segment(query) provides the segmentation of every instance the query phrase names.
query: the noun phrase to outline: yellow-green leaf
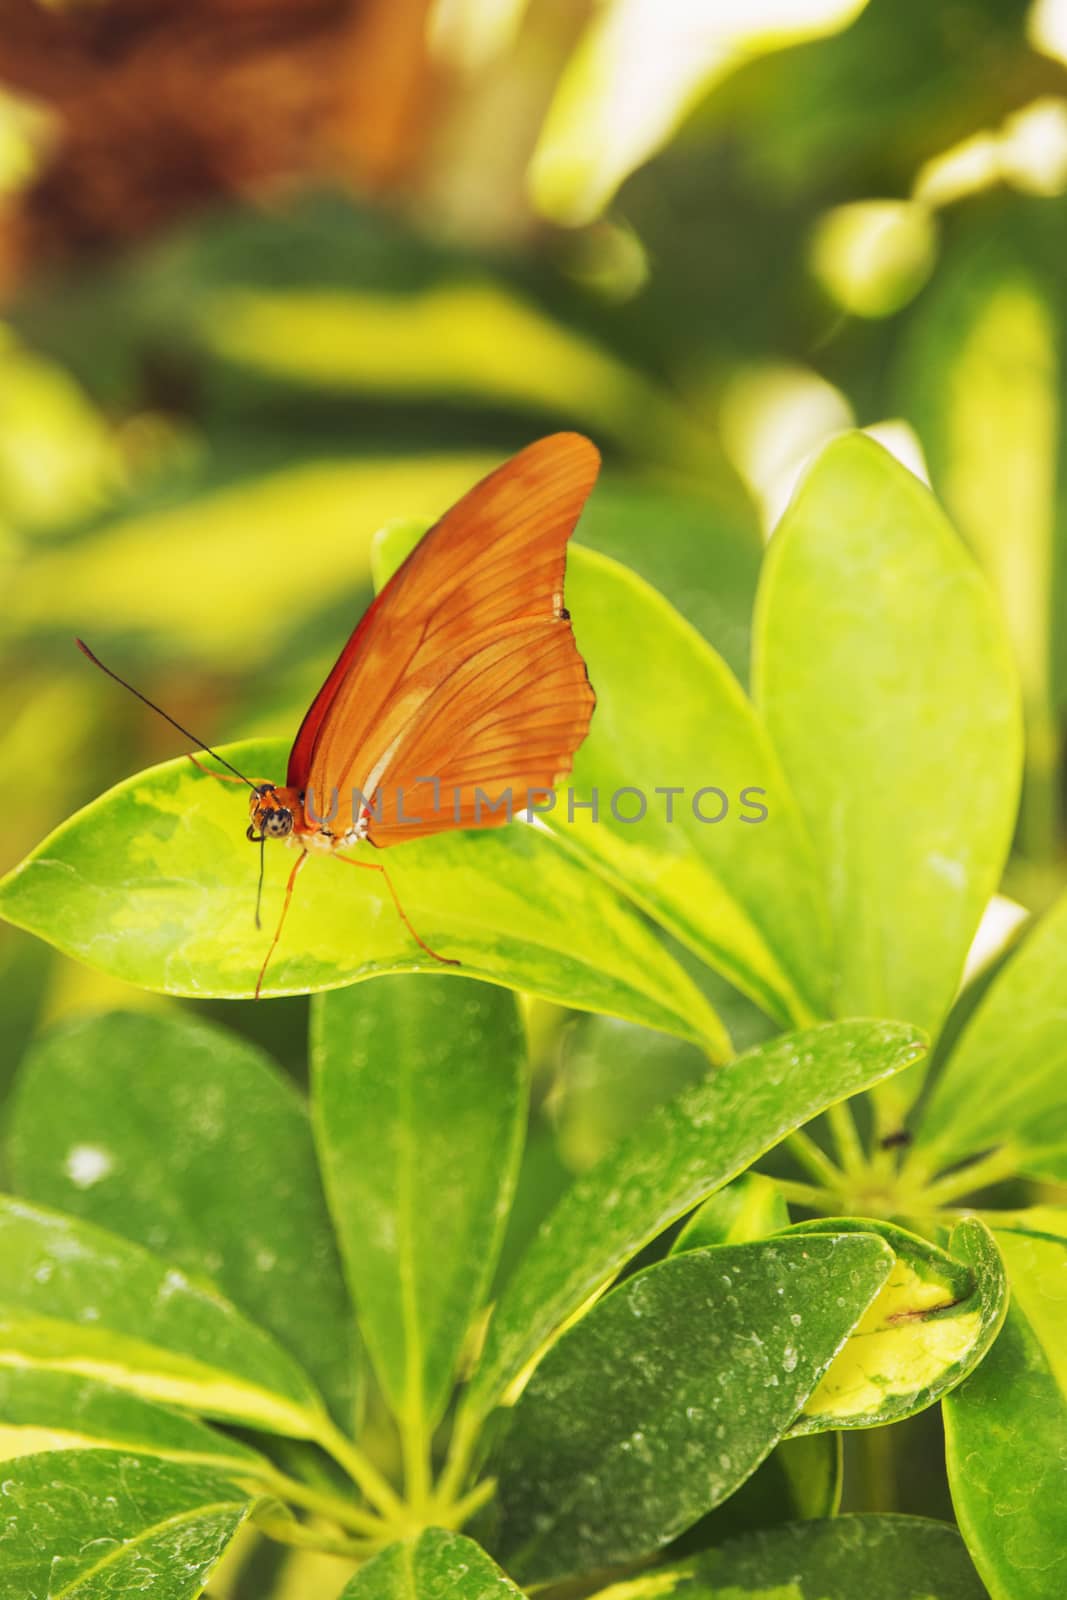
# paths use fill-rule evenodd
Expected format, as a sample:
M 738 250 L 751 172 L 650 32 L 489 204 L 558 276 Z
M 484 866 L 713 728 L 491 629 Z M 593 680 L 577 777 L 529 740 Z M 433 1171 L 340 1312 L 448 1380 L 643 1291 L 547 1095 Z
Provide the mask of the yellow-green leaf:
M 245 838 L 248 792 L 203 774 L 183 757 L 129 778 L 63 824 L 0 884 L 0 915 L 115 977 L 169 993 L 233 998 L 251 995 L 281 911 L 285 881 L 296 857 L 282 846 L 267 849 L 262 931 L 254 926 L 258 857 Z M 729 1051 L 722 1028 L 697 989 L 637 917 L 597 875 L 581 867 L 538 831 L 517 821 L 506 829 L 459 833 L 409 843 L 389 852 L 389 870 L 408 916 L 428 944 L 461 961 L 463 974 L 539 993 L 575 1007 L 612 1012 L 704 1042 L 718 1057 Z M 380 878 L 316 854 L 305 868 L 262 992 L 267 995 L 322 990 L 385 972 L 425 969 L 429 961 L 404 927 Z M 282 778 L 287 754 L 283 744 L 261 742 L 224 747 L 224 755 L 252 777 Z

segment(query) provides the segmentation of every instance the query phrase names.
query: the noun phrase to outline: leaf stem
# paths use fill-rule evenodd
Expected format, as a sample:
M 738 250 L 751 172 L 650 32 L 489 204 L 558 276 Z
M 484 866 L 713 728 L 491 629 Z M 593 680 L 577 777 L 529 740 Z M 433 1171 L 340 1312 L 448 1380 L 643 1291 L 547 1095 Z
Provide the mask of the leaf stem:
M 838 1191 L 801 1183 L 774 1178 L 773 1180 L 782 1196 L 787 1202 L 828 1213 L 839 1211 L 841 1203 Z
M 1018 1153 L 1011 1145 L 1004 1145 L 927 1186 L 922 1197 L 924 1202 L 937 1207 L 1016 1175 L 1017 1171 Z
M 429 1444 L 420 1418 L 401 1419 L 400 1430 L 404 1469 L 405 1498 L 412 1514 L 417 1518 L 422 1516 L 429 1501 L 432 1483 Z
M 321 1515 L 354 1532 L 374 1537 L 383 1536 L 388 1525 L 375 1514 L 361 1509 L 341 1497 L 324 1490 L 320 1490 L 277 1470 L 268 1468 L 253 1476 L 253 1481 L 268 1487 L 282 1500 Z
M 846 1175 L 856 1176 L 865 1171 L 867 1164 L 866 1157 L 851 1107 L 847 1101 L 840 1101 L 829 1106 L 827 1116 L 842 1169 Z
M 841 1172 L 813 1139 L 801 1129 L 796 1129 L 785 1141 L 786 1147 L 804 1169 L 822 1184 L 835 1190 L 840 1187 L 843 1176 Z
M 496 1480 L 491 1478 L 484 1480 L 473 1488 L 467 1495 L 456 1501 L 449 1507 L 443 1508 L 448 1518 L 448 1525 L 458 1530 L 491 1499 L 496 1490 Z
M 437 1485 L 437 1498 L 442 1502 L 454 1502 L 468 1471 L 477 1443 L 480 1427 L 478 1414 L 461 1406 L 456 1419 L 447 1457 Z
M 892 1512 L 896 1506 L 896 1486 L 894 1470 L 893 1444 L 888 1428 L 880 1426 L 863 1429 L 855 1436 L 861 1508 L 864 1512 L 884 1511 Z
M 299 1548 L 362 1559 L 374 1554 L 383 1547 L 384 1541 L 361 1541 L 334 1538 L 296 1521 L 260 1512 L 253 1519 L 256 1528 L 275 1541 Z
M 389 1520 L 404 1521 L 405 1507 L 399 1496 L 374 1465 L 352 1441 L 328 1419 L 324 1417 L 314 1438 L 349 1475 L 368 1501 Z

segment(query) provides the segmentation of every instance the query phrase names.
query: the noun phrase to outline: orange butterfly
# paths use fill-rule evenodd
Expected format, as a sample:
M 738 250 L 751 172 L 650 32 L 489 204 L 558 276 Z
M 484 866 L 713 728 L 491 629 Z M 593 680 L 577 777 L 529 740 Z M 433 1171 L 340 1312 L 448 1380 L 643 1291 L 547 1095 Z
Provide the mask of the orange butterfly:
M 251 787 L 249 839 L 286 838 L 301 849 L 287 884 L 281 917 L 257 979 L 256 998 L 282 931 L 299 871 L 313 848 L 329 850 L 341 861 L 382 874 L 399 915 L 417 943 L 435 959 L 453 965 L 419 938 L 400 904 L 386 867 L 337 853 L 364 840 L 380 848 L 449 830 L 501 825 L 535 793 L 552 789 L 568 772 L 589 725 L 596 699 L 563 602 L 566 545 L 597 477 L 600 456 L 588 438 L 564 432 L 534 442 L 476 485 L 424 537 L 360 620 L 303 720 L 289 757 L 286 785 L 250 780 L 231 767 L 232 778 Z

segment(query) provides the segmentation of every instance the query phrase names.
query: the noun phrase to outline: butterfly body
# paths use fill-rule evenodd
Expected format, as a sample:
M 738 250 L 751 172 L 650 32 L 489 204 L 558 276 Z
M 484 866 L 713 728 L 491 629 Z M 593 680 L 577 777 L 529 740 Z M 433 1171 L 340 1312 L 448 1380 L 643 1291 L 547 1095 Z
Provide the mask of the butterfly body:
M 289 786 L 279 786 L 266 779 L 256 783 L 249 805 L 250 822 L 246 835 L 256 844 L 264 838 L 283 838 L 291 845 L 306 849 L 330 851 L 359 842 L 367 837 L 372 813 L 368 807 L 358 808 L 354 817 L 342 819 L 337 815 L 319 818 L 308 813 L 305 792 Z

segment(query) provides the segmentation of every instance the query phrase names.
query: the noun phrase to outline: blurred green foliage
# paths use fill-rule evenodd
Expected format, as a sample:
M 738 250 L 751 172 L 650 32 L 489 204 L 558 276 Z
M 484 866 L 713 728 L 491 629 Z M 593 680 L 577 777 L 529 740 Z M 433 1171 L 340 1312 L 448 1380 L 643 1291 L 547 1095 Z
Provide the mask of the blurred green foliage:
M 1054 5 L 982 0 L 791 5 L 718 6 L 718 32 L 685 4 L 663 13 L 630 0 L 564 19 L 542 0 L 436 0 L 424 48 L 449 74 L 411 178 L 374 203 L 313 173 L 265 206 L 234 199 L 195 209 L 126 249 L 69 252 L 65 266 L 26 270 L 10 294 L 0 335 L 0 561 L 6 598 L 1 625 L 8 698 L 0 751 L 9 783 L 3 867 L 110 782 L 174 751 L 172 733 L 91 672 L 70 647 L 75 630 L 208 741 L 289 733 L 370 592 L 370 537 L 394 516 L 431 517 L 506 451 L 555 426 L 583 427 L 603 446 L 607 469 L 577 537 L 632 567 L 671 600 L 745 680 L 761 541 L 805 455 L 837 426 L 907 420 L 909 464 L 925 459 L 935 487 L 995 581 L 1022 668 L 1030 739 L 1024 807 L 1010 883 L 1028 906 L 1047 904 L 1062 882 L 1063 520 L 1064 199 L 1062 124 L 1067 84 Z M 13 1060 L 39 1020 L 90 1003 L 167 1004 L 80 970 L 0 928 L 7 1049 Z M 17 203 L 57 145 L 38 138 L 45 112 L 0 55 L 5 190 Z M 303 1001 L 272 1007 L 291 1014 L 289 1065 L 302 1061 Z M 684 69 L 647 81 L 635 121 L 634 73 L 685 57 Z M 226 1019 L 261 1035 L 253 1007 L 229 1005 Z
M 554 6 L 547 0 L 436 0 L 426 50 L 445 65 L 446 87 L 427 109 L 421 156 L 403 182 L 373 194 L 324 170 L 262 194 L 219 195 L 121 249 L 72 247 L 61 267 L 31 260 L 9 292 L 0 329 L 0 636 L 7 701 L 0 742 L 6 784 L 3 870 L 74 809 L 129 773 L 176 753 L 174 734 L 88 668 L 71 646 L 74 631 L 208 742 L 288 736 L 371 592 L 371 539 L 386 521 L 435 516 L 492 463 L 538 434 L 575 425 L 604 449 L 605 475 L 576 537 L 651 582 L 746 680 L 761 547 L 808 453 L 848 422 L 873 429 L 929 480 L 994 584 L 1022 675 L 1027 729 L 1026 785 L 1007 886 L 1030 910 L 1043 909 L 1064 886 L 1063 725 L 1067 694 L 1065 432 L 1067 7 L 1027 0 L 904 0 L 719 7 L 720 35 L 686 33 L 700 6 Z M 539 1003 L 526 1011 L 535 1060 L 532 1130 L 502 1272 L 566 1181 L 690 1074 L 689 1046 L 673 1044 L 650 1089 L 639 1032 Z M 0 1086 L 37 1027 L 70 1010 L 107 1006 L 184 1007 L 93 973 L 0 926 Z M 12 208 L 50 157 L 1 48 L 0 178 Z M 302 1071 L 306 1000 L 271 1004 L 200 1003 Z M 714 1006 L 759 1036 L 763 1017 L 716 978 Z M 657 52 L 685 70 L 654 74 Z M 937 678 L 936 638 L 923 671 Z

